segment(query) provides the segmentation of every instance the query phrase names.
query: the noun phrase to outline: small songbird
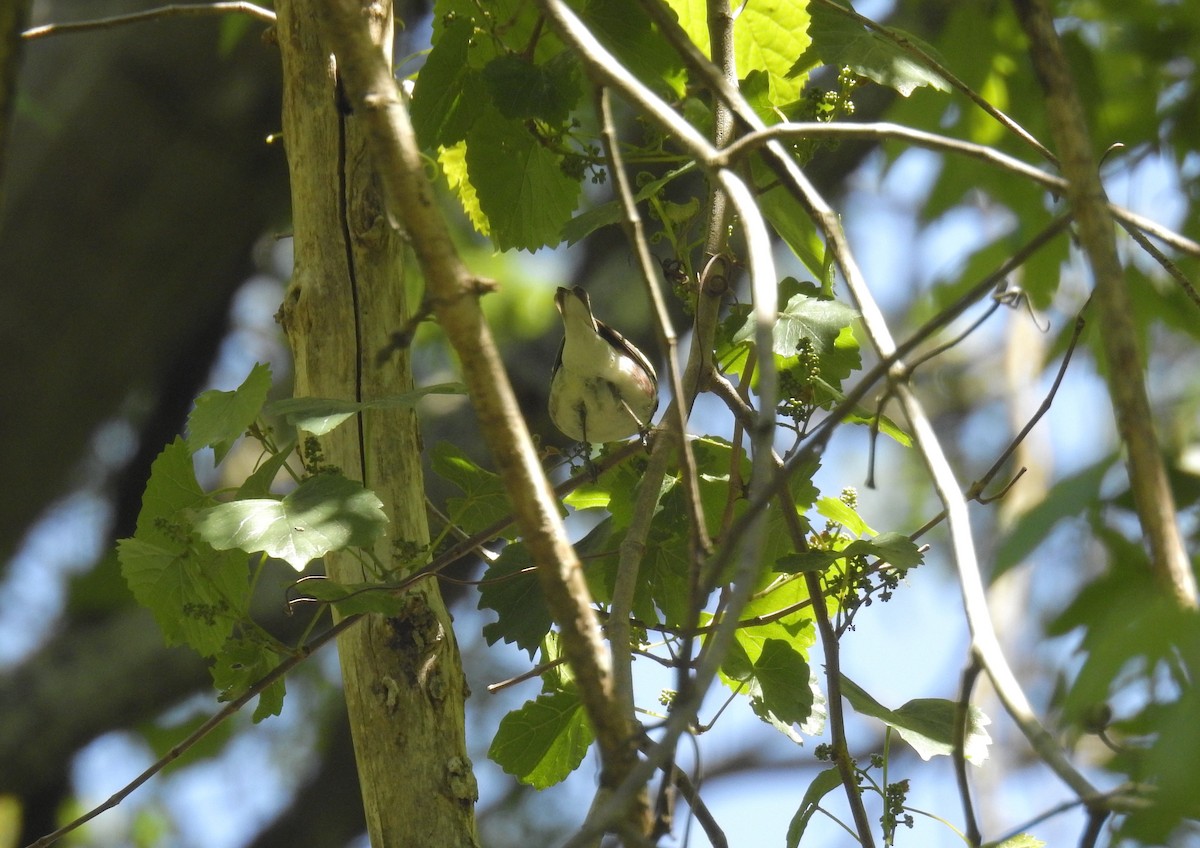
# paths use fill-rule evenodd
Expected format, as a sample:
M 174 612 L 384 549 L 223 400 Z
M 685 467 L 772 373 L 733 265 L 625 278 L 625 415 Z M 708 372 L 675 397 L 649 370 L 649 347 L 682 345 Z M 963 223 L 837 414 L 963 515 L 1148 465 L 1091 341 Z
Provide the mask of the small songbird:
M 549 402 L 550 417 L 556 426 L 571 439 L 594 444 L 618 441 L 646 431 L 658 406 L 657 380 L 655 371 L 645 356 L 621 335 L 594 317 L 587 292 L 581 287 L 557 288 L 555 302 L 564 322 L 564 337 L 552 372 Z

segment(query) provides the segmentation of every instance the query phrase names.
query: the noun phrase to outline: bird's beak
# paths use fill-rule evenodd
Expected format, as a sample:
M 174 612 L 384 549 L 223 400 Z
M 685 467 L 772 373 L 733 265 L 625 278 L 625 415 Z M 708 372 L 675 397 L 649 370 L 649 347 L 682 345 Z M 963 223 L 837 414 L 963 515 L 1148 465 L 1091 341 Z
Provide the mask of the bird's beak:
M 568 312 L 574 313 L 579 317 L 583 317 L 586 322 L 591 325 L 593 332 L 597 331 L 595 321 L 590 304 L 590 299 L 585 289 L 580 286 L 576 286 L 572 288 L 558 287 L 555 296 L 555 306 L 564 319 L 568 319 Z M 582 307 L 582 313 L 578 310 Z

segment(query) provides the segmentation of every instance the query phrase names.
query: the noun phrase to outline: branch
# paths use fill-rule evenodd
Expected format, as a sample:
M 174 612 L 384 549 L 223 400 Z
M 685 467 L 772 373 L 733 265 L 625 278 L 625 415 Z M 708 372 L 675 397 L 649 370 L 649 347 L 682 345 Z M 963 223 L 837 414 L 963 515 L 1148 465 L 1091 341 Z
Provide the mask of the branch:
M 1193 610 L 1198 606 L 1195 576 L 1179 530 L 1174 499 L 1154 429 L 1130 298 L 1116 247 L 1113 224 L 1091 147 L 1084 112 L 1050 12 L 1044 0 L 1014 0 L 1013 5 L 1030 40 L 1030 52 L 1035 71 L 1046 94 L 1046 111 L 1051 133 L 1062 154 L 1062 171 L 1067 180 L 1066 196 L 1077 222 L 1080 245 L 1087 256 L 1093 275 L 1097 307 L 1104 332 L 1099 336 L 1107 365 L 1107 380 L 1120 436 L 1127 451 L 1127 467 L 1139 519 L 1149 547 L 1154 574 L 1180 605 Z
M 144 11 L 78 22 L 56 23 L 30 28 L 22 33 L 22 39 L 31 40 L 53 36 L 112 28 L 129 24 L 179 17 L 193 17 L 241 13 L 269 24 L 276 23 L 276 16 L 273 11 L 242 0 L 231 0 L 227 2 L 217 2 L 209 4 L 184 4 L 170 5 Z
M 353 615 L 345 618 L 287 658 L 245 692 L 207 720 L 159 759 L 103 802 L 55 831 L 42 837 L 30 844 L 27 848 L 45 848 L 110 809 L 114 808 L 133 792 L 181 756 L 273 683 L 283 677 L 318 649 L 355 624 L 363 616 Z
M 948 513 L 953 549 L 974 647 L 1008 710 L 1037 751 L 1058 775 L 1082 797 L 1093 797 L 1096 792 L 1068 760 L 1036 718 L 1001 649 L 990 619 L 965 502 L 941 445 L 916 396 L 904 381 L 905 369 L 899 361 L 892 368 L 897 393 L 916 434 L 916 442 Z M 767 161 L 790 191 L 809 209 L 845 278 L 862 317 L 864 327 L 881 360 L 896 354 L 896 347 L 879 306 L 874 299 L 853 256 L 838 217 L 783 148 L 774 139 L 766 143 Z M 716 93 L 730 104 L 740 120 L 755 132 L 766 129 L 763 122 L 736 89 L 726 83 L 708 64 L 705 77 Z
M 371 48 L 357 2 L 341 0 L 326 5 L 332 43 L 351 103 L 364 122 L 373 159 L 392 208 L 402 219 L 423 270 L 429 295 L 440 324 L 462 362 L 464 376 L 484 436 L 515 511 L 517 526 L 538 569 L 539 581 L 554 619 L 560 626 L 564 650 L 575 673 L 584 708 L 596 734 L 600 755 L 602 787 L 616 787 L 637 761 L 633 728 L 615 700 L 609 659 L 578 556 L 567 539 L 550 485 L 545 477 L 492 336 L 477 302 L 483 289 L 462 264 L 442 218 L 430 212 L 437 207 L 406 108 L 385 62 Z M 645 798 L 630 797 L 617 816 L 643 831 L 650 825 Z

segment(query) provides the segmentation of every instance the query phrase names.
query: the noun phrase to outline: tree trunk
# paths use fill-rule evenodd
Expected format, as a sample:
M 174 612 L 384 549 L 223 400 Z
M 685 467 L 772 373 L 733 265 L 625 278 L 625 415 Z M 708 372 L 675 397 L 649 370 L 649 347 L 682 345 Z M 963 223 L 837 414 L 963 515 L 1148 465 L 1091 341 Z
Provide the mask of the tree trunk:
M 375 357 L 407 316 L 403 284 L 405 241 L 389 223 L 356 117 L 347 113 L 337 91 L 335 68 L 319 28 L 321 0 L 295 0 L 278 4 L 278 32 L 284 72 L 283 128 L 292 182 L 295 272 L 280 315 L 295 356 L 295 395 L 369 400 L 410 390 L 411 377 L 407 355 L 379 367 Z M 448 615 L 434 581 L 422 582 L 407 595 L 405 612 L 395 617 L 372 616 L 342 636 L 338 645 L 368 828 L 373 846 L 425 845 L 464 846 L 477 844 L 473 807 L 477 795 L 471 763 L 466 754 L 464 719 L 465 681 Z M 320 439 L 318 455 L 313 442 L 303 445 L 309 467 L 337 465 L 348 477 L 359 477 L 385 501 L 391 520 L 389 535 L 374 552 L 387 569 L 404 568 L 406 551 L 429 543 L 416 417 L 409 411 L 368 412 Z M 391 6 L 372 2 L 364 7 L 381 50 L 390 57 L 392 30 Z M 342 556 L 327 558 L 328 575 L 345 584 L 373 579 L 358 559 Z

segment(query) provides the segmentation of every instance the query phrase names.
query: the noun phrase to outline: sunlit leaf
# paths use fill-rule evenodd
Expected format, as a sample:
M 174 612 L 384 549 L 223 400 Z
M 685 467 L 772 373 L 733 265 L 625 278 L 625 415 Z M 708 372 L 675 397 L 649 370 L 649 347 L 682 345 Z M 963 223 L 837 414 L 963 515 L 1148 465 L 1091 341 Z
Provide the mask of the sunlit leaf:
M 571 691 L 561 691 L 543 696 L 504 716 L 487 755 L 509 773 L 540 791 L 565 779 L 581 762 L 594 736 L 577 694 Z
M 255 499 L 235 501 L 208 508 L 198 514 L 195 526 L 201 537 L 218 550 L 238 549 L 248 553 L 262 552 L 287 562 L 300 571 L 311 561 L 329 552 L 352 546 L 368 546 L 384 533 L 388 519 L 377 496 L 357 483 L 336 474 L 321 474 L 304 481 L 298 488 L 281 499 Z
M 895 729 L 904 740 L 925 760 L 937 755 L 952 755 L 954 750 L 956 703 L 945 699 L 913 699 L 894 711 L 880 704 L 861 688 L 843 675 L 841 692 L 858 713 L 876 718 Z M 976 706 L 968 705 L 964 744 L 964 758 L 978 766 L 986 760 L 991 739 L 984 727 L 991 722 Z
M 202 393 L 196 400 L 195 407 L 189 415 L 187 425 L 187 444 L 190 451 L 195 452 L 206 446 L 213 446 L 216 462 L 220 463 L 235 442 L 243 435 L 261 411 L 271 386 L 271 374 L 269 366 L 257 363 L 237 390 L 230 392 L 212 390 Z

